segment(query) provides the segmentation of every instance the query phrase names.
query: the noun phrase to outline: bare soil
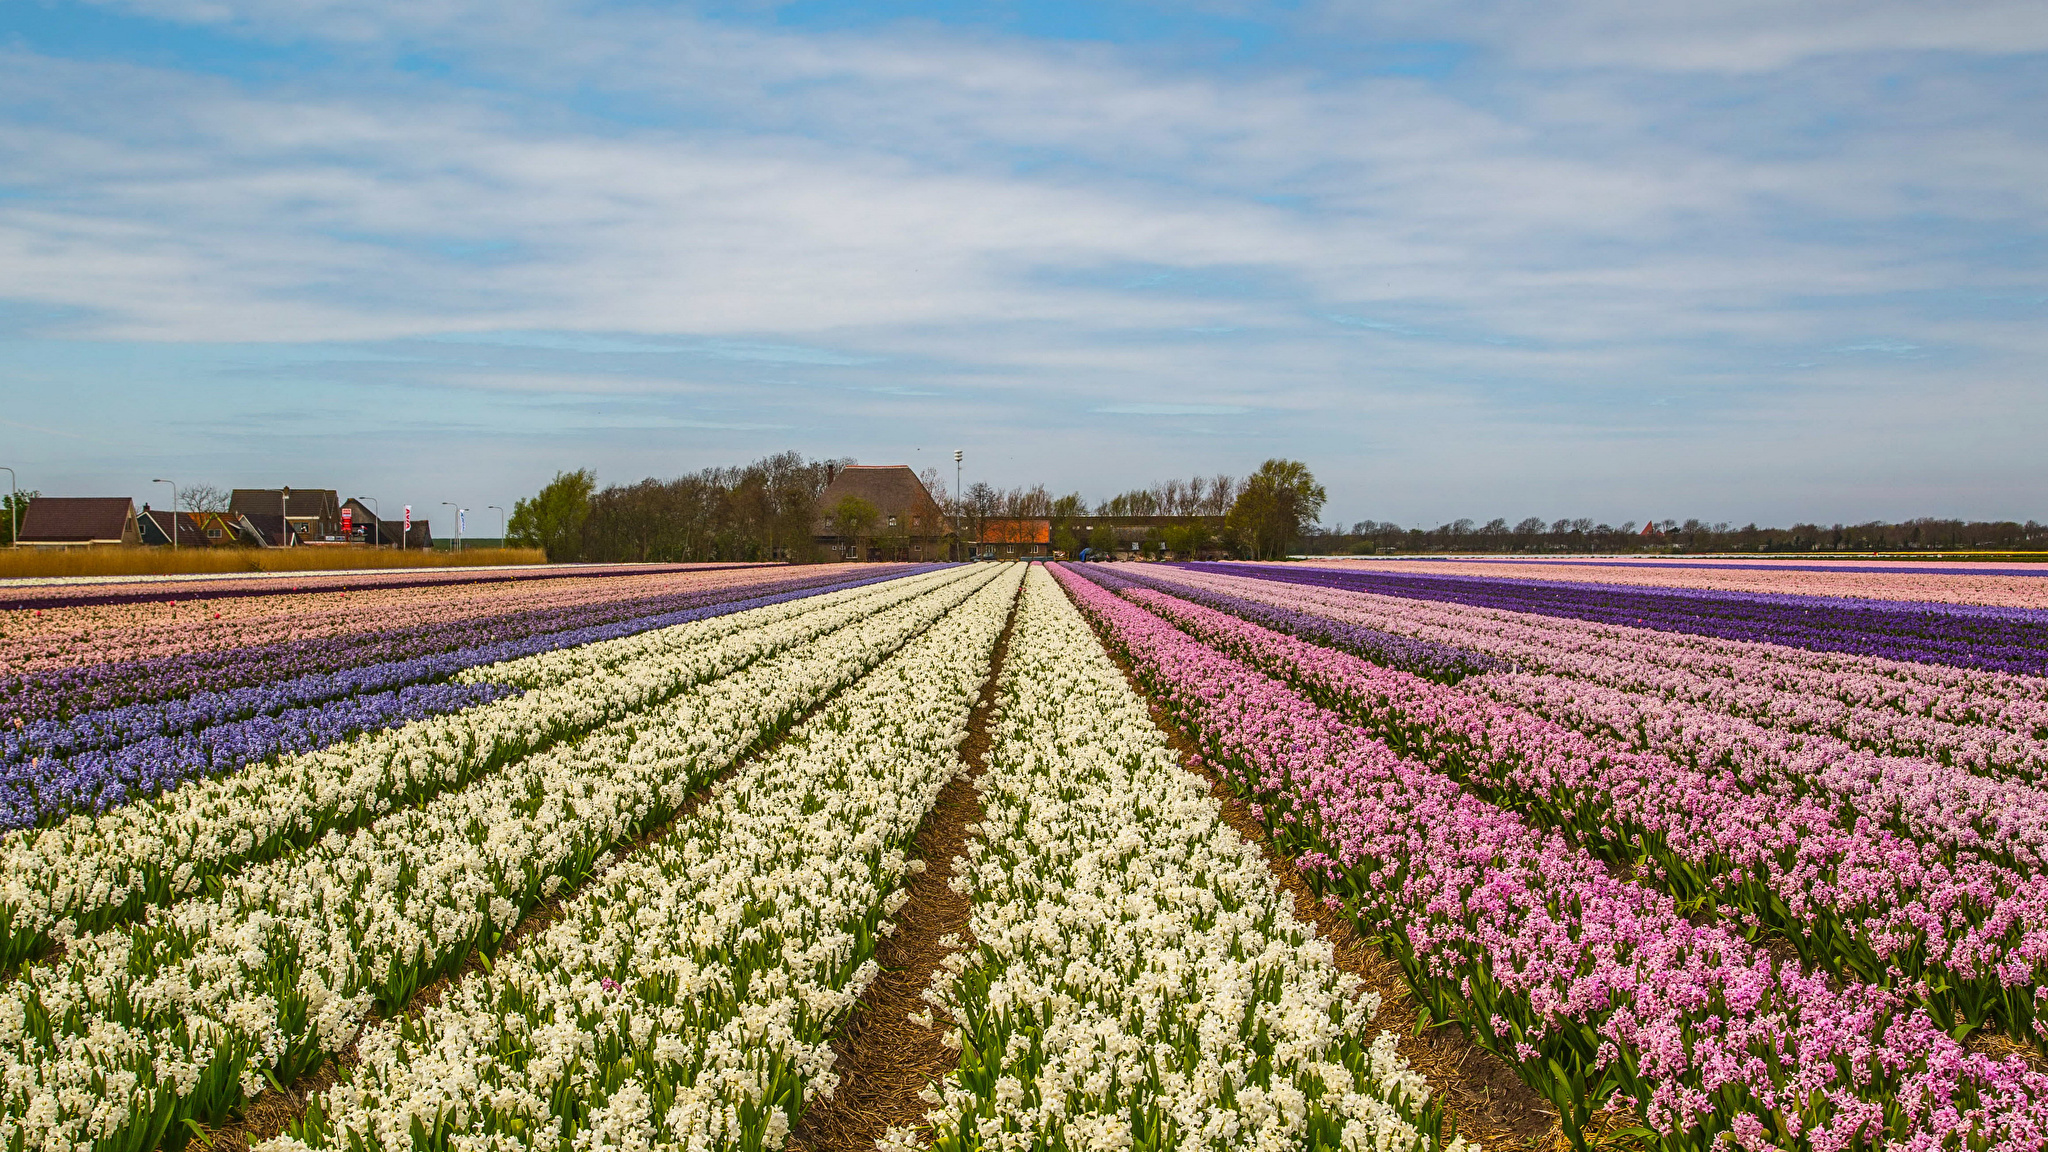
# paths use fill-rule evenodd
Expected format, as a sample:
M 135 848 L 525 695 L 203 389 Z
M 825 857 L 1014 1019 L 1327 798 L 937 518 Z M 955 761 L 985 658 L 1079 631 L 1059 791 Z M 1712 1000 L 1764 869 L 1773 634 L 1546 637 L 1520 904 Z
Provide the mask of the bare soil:
M 896 930 L 878 948 L 877 959 L 884 970 L 869 987 L 834 1039 L 835 1069 L 841 1080 L 832 1096 L 812 1102 L 792 1136 L 790 1147 L 801 1152 L 873 1152 L 877 1141 L 892 1125 L 922 1129 L 928 1106 L 918 1094 L 957 1066 L 958 1052 L 944 1046 L 945 1022 L 926 1028 L 907 1018 L 929 1007 L 922 998 L 941 960 L 955 949 L 939 944 L 949 933 L 971 948 L 970 898 L 949 888 L 956 859 L 963 860 L 968 829 L 982 818 L 985 809 L 973 782 L 986 770 L 997 687 L 1015 621 L 1015 604 L 995 649 L 990 673 L 970 717 L 968 735 L 959 750 L 964 770 L 946 785 L 915 837 L 916 856 L 927 868 L 911 880 L 908 899 L 895 916 Z
M 263 1094 L 247 1105 L 236 1119 L 201 1134 L 200 1143 L 207 1152 L 244 1152 L 286 1131 L 291 1124 L 304 1117 L 315 1096 L 338 1083 L 357 1060 L 354 1041 L 293 1083 Z M 666 820 L 611 848 L 609 863 L 530 910 L 496 948 L 494 955 L 507 955 L 559 920 L 568 902 L 620 862 L 669 834 L 679 822 L 689 817 L 718 787 L 748 762 L 772 752 L 787 735 L 838 698 L 836 692 L 805 710 L 774 739 L 761 742 L 740 756 L 690 796 Z M 442 1000 L 452 986 L 486 967 L 483 954 L 474 952 L 462 967 L 423 986 L 406 1005 L 406 1015 L 416 1016 Z M 386 1018 L 373 1012 L 364 1022 L 364 1029 L 377 1026 Z

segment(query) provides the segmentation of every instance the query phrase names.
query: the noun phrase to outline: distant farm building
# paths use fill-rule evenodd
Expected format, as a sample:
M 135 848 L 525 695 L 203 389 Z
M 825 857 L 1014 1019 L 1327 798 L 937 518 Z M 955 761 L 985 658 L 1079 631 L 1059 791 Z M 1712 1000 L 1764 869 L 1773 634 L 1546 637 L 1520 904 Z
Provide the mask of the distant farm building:
M 974 543 L 974 555 L 992 559 L 1012 559 L 1051 556 L 1051 521 L 1047 519 L 988 519 L 983 522 L 979 540 Z
M 851 465 L 835 471 L 820 496 L 813 528 L 814 541 L 828 556 L 844 560 L 942 560 L 947 558 L 949 525 L 945 513 L 913 470 L 905 465 Z M 858 537 L 841 535 L 841 526 L 832 521 L 833 510 L 847 497 L 858 497 L 874 507 L 877 520 Z
M 141 537 L 133 501 L 127 497 L 36 497 L 29 502 L 20 524 L 17 546 L 68 547 L 104 545 L 140 545 Z

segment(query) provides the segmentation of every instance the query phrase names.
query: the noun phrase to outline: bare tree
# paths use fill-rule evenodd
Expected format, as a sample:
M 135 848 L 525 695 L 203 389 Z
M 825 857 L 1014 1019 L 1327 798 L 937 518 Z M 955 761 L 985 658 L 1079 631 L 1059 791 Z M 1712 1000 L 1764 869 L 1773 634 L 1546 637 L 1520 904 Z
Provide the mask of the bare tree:
M 180 502 L 179 510 L 191 512 L 228 512 L 230 505 L 230 493 L 211 484 L 198 484 L 179 489 L 177 495 Z

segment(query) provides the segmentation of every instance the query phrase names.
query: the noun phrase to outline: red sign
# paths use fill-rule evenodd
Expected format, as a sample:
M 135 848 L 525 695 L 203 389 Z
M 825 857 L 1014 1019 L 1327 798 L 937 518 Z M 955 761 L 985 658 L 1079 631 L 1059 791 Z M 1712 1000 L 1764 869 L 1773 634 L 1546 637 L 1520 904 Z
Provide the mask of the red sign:
M 404 507 L 404 514 L 403 525 L 405 533 L 409 536 L 411 524 L 411 507 L 408 505 Z
M 346 535 L 350 534 L 352 530 L 352 508 L 344 506 L 341 510 L 341 523 L 342 533 Z

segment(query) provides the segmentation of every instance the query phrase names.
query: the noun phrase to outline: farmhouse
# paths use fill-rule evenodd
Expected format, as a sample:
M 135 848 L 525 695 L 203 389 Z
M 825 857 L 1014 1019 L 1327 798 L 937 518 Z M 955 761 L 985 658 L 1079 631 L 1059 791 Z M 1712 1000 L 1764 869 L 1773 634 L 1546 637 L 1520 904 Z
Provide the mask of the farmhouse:
M 36 497 L 29 502 L 21 522 L 17 546 L 44 546 L 139 545 L 141 538 L 133 501 L 126 497 Z
M 821 551 L 834 558 L 846 560 L 941 560 L 947 557 L 949 525 L 943 511 L 913 470 L 906 465 L 851 465 L 835 471 L 820 496 L 813 528 L 814 539 Z M 858 497 L 875 508 L 875 522 L 857 536 L 842 534 L 842 527 L 832 519 L 833 510 L 847 497 Z

